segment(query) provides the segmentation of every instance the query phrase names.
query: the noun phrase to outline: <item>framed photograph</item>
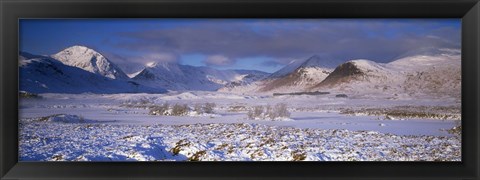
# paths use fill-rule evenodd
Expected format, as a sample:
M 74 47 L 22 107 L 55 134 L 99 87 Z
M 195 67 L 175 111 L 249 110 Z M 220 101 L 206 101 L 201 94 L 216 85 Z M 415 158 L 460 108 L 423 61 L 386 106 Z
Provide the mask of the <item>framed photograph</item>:
M 104 178 L 124 179 L 165 178 L 230 178 L 349 179 L 353 178 L 374 179 L 479 179 L 479 83 L 480 5 L 477 0 L 454 1 L 302 1 L 298 2 L 278 1 L 75 1 L 1 1 L 1 101 L 1 179 Z

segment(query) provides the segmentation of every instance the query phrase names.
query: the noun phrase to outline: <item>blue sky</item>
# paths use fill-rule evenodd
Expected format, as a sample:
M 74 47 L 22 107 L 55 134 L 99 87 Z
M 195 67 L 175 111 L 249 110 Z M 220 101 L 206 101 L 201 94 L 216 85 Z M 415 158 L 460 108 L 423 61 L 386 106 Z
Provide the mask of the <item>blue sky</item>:
M 20 50 L 34 54 L 47 55 L 53 54 L 73 45 L 83 45 L 91 48 L 101 53 L 124 69 L 128 73 L 140 70 L 144 64 L 154 61 L 168 61 L 197 66 L 208 66 L 221 69 L 253 69 L 271 72 L 279 69 L 294 59 L 305 59 L 313 55 L 320 55 L 329 61 L 340 63 L 354 59 L 368 59 L 379 62 L 388 62 L 411 52 L 419 52 L 442 48 L 460 48 L 461 40 L 461 19 L 61 19 L 21 19 L 20 24 Z

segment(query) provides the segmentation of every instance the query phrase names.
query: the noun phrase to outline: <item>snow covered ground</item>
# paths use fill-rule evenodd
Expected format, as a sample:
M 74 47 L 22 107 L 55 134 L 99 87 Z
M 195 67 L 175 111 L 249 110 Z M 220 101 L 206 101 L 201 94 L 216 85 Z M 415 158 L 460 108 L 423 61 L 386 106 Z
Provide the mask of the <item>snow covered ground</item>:
M 162 94 L 40 94 L 41 98 L 23 98 L 20 102 L 20 140 L 19 153 L 21 161 L 126 161 L 185 160 L 230 160 L 234 161 L 265 160 L 285 161 L 294 160 L 329 161 L 424 161 L 461 161 L 461 136 L 446 131 L 460 125 L 460 103 L 453 99 L 402 99 L 388 100 L 384 98 L 336 98 L 335 94 L 312 96 L 307 95 L 293 96 L 244 95 L 215 92 L 192 91 Z M 161 116 L 149 115 L 149 107 L 165 103 L 194 105 L 208 102 L 216 104 L 213 114 L 197 115 L 190 113 L 186 116 Z M 286 103 L 291 114 L 290 121 L 251 120 L 247 118 L 247 111 L 254 106 L 263 105 L 274 105 L 278 103 Z M 406 111 L 411 114 L 410 110 L 420 108 L 433 116 L 409 117 L 390 117 L 386 115 L 390 112 Z M 365 113 L 370 109 L 375 109 L 375 113 Z

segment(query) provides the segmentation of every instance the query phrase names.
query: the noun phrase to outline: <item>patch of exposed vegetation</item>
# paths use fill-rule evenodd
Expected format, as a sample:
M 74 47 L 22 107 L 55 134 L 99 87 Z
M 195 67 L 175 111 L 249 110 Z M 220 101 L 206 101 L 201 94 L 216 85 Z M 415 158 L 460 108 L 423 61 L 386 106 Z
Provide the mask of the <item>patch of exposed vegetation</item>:
M 165 103 L 161 105 L 155 105 L 149 108 L 150 109 L 149 114 L 150 115 L 170 115 L 169 108 L 170 110 L 170 105 L 167 103 Z
M 19 97 L 22 98 L 29 98 L 38 99 L 42 98 L 41 96 L 37 94 L 24 91 L 20 91 L 19 93 Z
M 175 146 L 176 147 L 174 147 L 169 151 L 172 153 L 174 154 L 172 155 L 178 155 L 182 149 L 182 147 L 190 146 L 191 144 L 188 140 L 184 139 L 183 139 L 179 141 L 178 141 Z
M 458 125 L 452 128 L 447 130 L 448 133 L 456 135 L 461 135 L 462 131 L 462 126 L 460 125 Z
M 293 161 L 301 161 L 305 160 L 307 156 L 305 152 L 298 150 L 293 151 L 291 152 L 292 160 Z
M 372 108 L 350 109 L 340 109 L 340 114 L 359 115 L 380 116 L 384 116 L 388 120 L 400 119 L 407 118 L 432 119 L 453 120 L 461 120 L 461 110 L 459 107 L 451 106 L 417 106 L 394 106 L 396 107 L 384 108 Z
M 204 150 L 200 151 L 197 152 L 189 158 L 187 159 L 190 161 L 200 161 L 202 156 L 204 156 L 206 153 L 206 151 Z
M 63 161 L 64 159 L 63 155 L 57 154 L 55 155 L 53 155 L 51 159 L 53 161 Z
M 186 104 L 180 105 L 181 104 L 177 104 L 173 105 L 171 112 L 171 116 L 183 116 L 187 115 L 188 111 L 189 113 L 189 108 Z

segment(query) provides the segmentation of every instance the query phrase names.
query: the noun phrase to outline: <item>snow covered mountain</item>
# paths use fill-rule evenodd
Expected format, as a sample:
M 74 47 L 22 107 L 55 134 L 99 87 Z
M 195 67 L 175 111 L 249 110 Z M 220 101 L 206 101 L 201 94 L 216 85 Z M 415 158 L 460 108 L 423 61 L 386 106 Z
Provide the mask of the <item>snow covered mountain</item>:
M 98 52 L 83 46 L 73 46 L 49 57 L 21 52 L 19 56 L 20 78 L 20 90 L 36 93 L 80 93 L 84 92 L 101 93 L 142 92 L 162 93 L 167 90 L 180 91 L 192 90 L 229 92 L 236 93 L 272 93 L 279 92 L 283 93 L 309 91 L 327 91 L 333 93 L 343 93 L 353 96 L 377 95 L 392 98 L 427 96 L 460 98 L 461 88 L 461 55 L 460 50 L 452 49 L 439 49 L 409 53 L 390 63 L 377 63 L 373 61 L 362 59 L 349 61 L 335 67 L 336 62 L 322 56 L 314 56 L 302 61 L 293 61 L 278 71 L 271 74 L 254 70 L 222 70 L 206 67 L 199 67 L 169 62 L 156 62 L 148 63 L 143 70 L 128 76 L 119 68 Z
M 392 68 L 405 75 L 401 86 L 404 92 L 410 95 L 433 95 L 438 97 L 445 96 L 460 99 L 461 95 L 461 54 L 460 50 L 450 49 L 440 49 L 441 53 L 434 55 L 418 55 L 399 59 L 388 64 Z
M 299 69 L 300 68 L 316 67 L 320 67 L 328 69 L 334 69 L 336 66 L 336 62 L 331 60 L 330 59 L 326 57 L 322 57 L 318 55 L 313 55 L 313 56 L 305 60 L 294 60 L 292 61 L 287 65 L 281 69 L 273 73 L 268 77 L 271 78 L 277 78 L 286 76 Z
M 91 92 L 99 93 L 120 92 L 164 92 L 167 90 L 197 90 L 214 91 L 225 86 L 234 86 L 247 84 L 264 78 L 271 74 L 253 70 L 219 70 L 207 67 L 197 67 L 186 65 L 182 65 L 175 63 L 157 62 L 147 64 L 143 70 L 128 76 L 117 66 L 106 58 L 101 54 L 84 46 L 72 46 L 61 51 L 49 57 L 34 55 L 22 52 L 19 57 L 22 76 L 23 89 L 33 92 L 61 92 L 68 93 Z M 125 86 L 126 82 L 130 86 Z
M 272 76 L 269 79 L 265 80 L 264 86 L 260 88 L 259 91 L 277 91 L 275 92 L 296 91 L 303 90 L 314 85 L 319 83 L 327 77 L 333 70 L 331 60 L 326 59 L 322 59 L 321 57 L 315 55 L 297 65 L 297 63 L 293 63 L 278 71 Z M 287 71 L 293 67 L 297 67 L 293 71 L 289 72 Z M 279 75 L 284 74 L 283 77 Z
M 353 81 L 360 81 L 373 82 L 385 80 L 389 79 L 388 77 L 393 75 L 395 73 L 387 68 L 386 68 L 384 64 L 380 64 L 373 61 L 367 60 L 352 60 L 338 66 L 333 72 L 322 81 L 314 87 L 323 87 L 328 86 L 332 87 L 341 84 L 346 83 L 350 83 Z
M 80 46 L 76 45 L 78 46 L 73 46 L 65 49 L 51 56 L 53 58 L 58 60 L 66 65 L 77 67 L 90 72 L 112 79 L 128 79 L 129 77 L 119 68 L 109 60 L 101 54 L 90 48 L 84 46 Z
M 461 59 L 459 51 L 448 49 L 444 49 L 439 53 L 428 55 L 415 55 L 406 57 L 387 63 L 378 63 L 367 60 L 352 60 L 340 65 L 327 77 L 320 83 L 310 88 L 309 91 L 331 91 L 345 93 L 355 95 L 369 95 L 390 96 L 393 98 L 398 98 L 398 96 L 423 96 L 450 97 L 459 98 L 461 91 Z
M 308 88 L 319 83 L 329 75 L 333 70 L 334 62 L 328 59 L 315 55 L 303 61 L 297 60 L 293 61 L 287 65 L 283 68 L 273 73 L 265 79 L 244 85 L 243 86 L 231 87 L 222 88 L 221 91 L 226 92 L 236 92 L 240 93 L 251 92 L 290 92 L 303 91 Z
M 59 61 L 50 57 L 34 55 L 26 53 L 21 53 L 19 56 L 19 66 L 20 90 L 35 93 L 107 93 L 134 93 L 138 92 L 157 93 L 162 93 L 167 91 L 161 88 L 152 88 L 144 86 L 133 81 L 121 79 L 112 79 L 85 70 L 77 67 L 66 65 Z
M 234 86 L 238 84 L 244 84 L 265 77 L 270 74 L 264 72 L 252 70 L 219 70 L 207 67 L 198 67 L 169 62 L 153 62 L 155 63 L 150 63 L 132 79 L 146 85 L 153 87 L 160 87 L 172 90 L 193 90 L 214 91 L 225 86 Z
M 388 63 L 379 63 L 369 60 L 361 59 L 348 61 L 338 66 L 334 69 L 327 68 L 334 63 L 315 56 L 299 63 L 301 61 L 294 61 L 285 67 L 266 78 L 249 84 L 233 87 L 226 87 L 219 90 L 223 92 L 244 93 L 273 93 L 278 92 L 283 93 L 313 91 L 322 91 L 334 93 L 344 93 L 350 96 L 374 96 L 392 98 L 407 98 L 423 96 L 434 97 L 446 97 L 459 98 L 461 91 L 461 58 L 459 50 L 451 49 L 437 49 L 434 51 L 429 51 L 426 53 L 415 52 L 401 58 Z
M 245 70 L 233 70 L 241 75 L 239 75 L 236 76 L 235 80 L 228 83 L 223 87 L 220 89 L 230 89 L 238 87 L 247 86 L 252 84 L 256 82 L 264 79 L 270 75 L 270 74 L 261 71 Z
M 340 65 L 328 76 L 321 82 L 307 89 L 310 91 L 323 91 L 341 93 L 347 94 L 351 96 L 354 94 L 384 94 L 387 92 L 398 92 L 400 82 L 403 76 L 403 75 L 387 67 L 387 64 L 377 63 L 373 61 L 360 59 L 361 60 L 352 60 Z

